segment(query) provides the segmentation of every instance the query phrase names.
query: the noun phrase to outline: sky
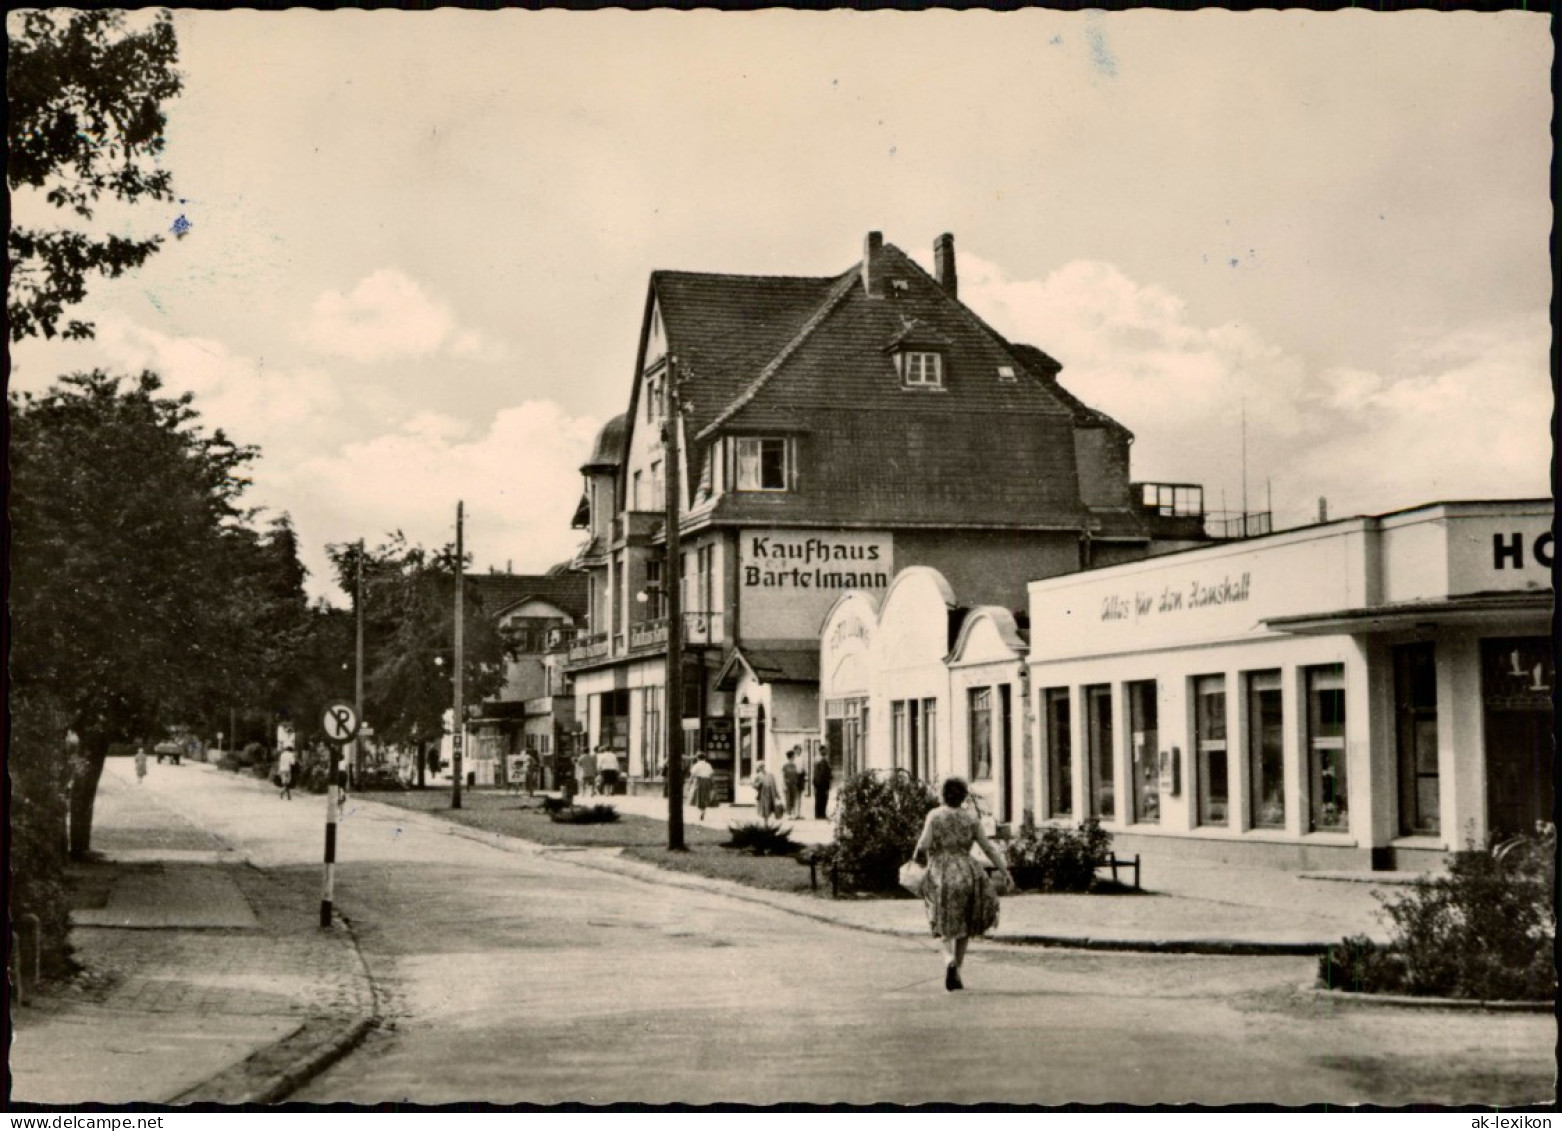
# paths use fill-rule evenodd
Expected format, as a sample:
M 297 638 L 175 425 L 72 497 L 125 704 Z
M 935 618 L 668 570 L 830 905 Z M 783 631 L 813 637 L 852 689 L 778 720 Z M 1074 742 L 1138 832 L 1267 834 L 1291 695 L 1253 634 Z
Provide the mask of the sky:
M 29 341 L 12 347 L 12 388 L 42 388 L 70 370 L 158 371 L 171 391 L 193 391 L 205 424 L 261 449 L 248 499 L 296 525 L 313 594 L 339 603 L 324 546 L 399 531 L 428 546 L 452 541 L 459 499 L 475 568 L 540 572 L 574 554 L 581 465 L 601 424 L 627 407 L 649 273 L 656 269 L 827 276 L 849 269 L 873 229 L 927 266 L 938 234 L 955 234 L 961 299 L 1011 340 L 1036 344 L 1063 363 L 1062 384 L 1134 431 L 1134 479 L 1204 483 L 1209 509 L 1273 508 L 1277 527 L 1364 513 L 1444 499 L 1549 496 L 1551 445 L 1551 33 L 1545 13 L 1183 12 L 379 12 L 176 12 L 184 92 L 169 107 L 165 156 L 179 200 L 102 214 L 104 223 L 137 236 L 189 224 L 135 274 L 94 285 L 78 314 L 98 324 L 92 343 Z

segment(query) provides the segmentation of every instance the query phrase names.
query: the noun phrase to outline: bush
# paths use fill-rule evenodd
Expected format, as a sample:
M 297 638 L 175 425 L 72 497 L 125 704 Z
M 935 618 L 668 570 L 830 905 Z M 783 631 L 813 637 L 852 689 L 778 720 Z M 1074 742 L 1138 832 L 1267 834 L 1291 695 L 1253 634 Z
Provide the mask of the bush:
M 1403 990 L 1404 976 L 1404 963 L 1396 950 L 1362 935 L 1345 937 L 1341 943 L 1328 947 L 1319 960 L 1319 983 L 1327 988 L 1361 992 L 1395 993 Z
M 70 900 L 66 884 L 66 832 L 69 788 L 72 777 L 85 770 L 67 745 L 65 715 L 48 698 L 25 691 L 13 691 L 10 700 L 10 741 L 6 762 L 10 780 L 8 917 L 13 931 L 20 931 L 24 974 L 30 983 L 34 942 L 32 922 L 20 919 L 24 915 L 36 915 L 44 976 L 59 976 L 73 968 L 68 940 Z
M 1491 849 L 1468 848 L 1451 856 L 1446 876 L 1417 880 L 1408 894 L 1384 899 L 1384 912 L 1394 927 L 1388 947 L 1368 949 L 1360 938 L 1348 939 L 1321 959 L 1319 976 L 1323 985 L 1362 992 L 1393 992 L 1481 1000 L 1549 1000 L 1555 997 L 1555 829 L 1547 825 L 1534 837 L 1521 837 Z
M 911 856 L 928 812 L 939 804 L 931 788 L 900 770 L 888 772 L 866 771 L 850 777 L 840 789 L 833 858 L 838 868 L 840 885 L 849 890 L 869 892 L 897 892 L 899 867 Z
M 271 759 L 269 753 L 264 746 L 256 742 L 250 742 L 239 751 L 237 756 L 240 764 L 247 767 L 268 764 Z
M 756 821 L 740 824 L 728 825 L 729 839 L 722 847 L 740 851 L 745 851 L 756 856 L 784 856 L 796 854 L 803 846 L 791 837 L 792 826 L 766 821 Z
M 1016 886 L 1025 889 L 1058 892 L 1085 892 L 1093 885 L 1097 868 L 1108 860 L 1111 850 L 1111 833 L 1101 828 L 1098 818 L 1084 820 L 1075 830 L 1051 825 L 1039 831 L 1029 825 L 1023 828 L 1019 836 L 1003 846 Z
M 556 823 L 569 824 L 592 824 L 617 822 L 619 814 L 615 807 L 609 804 L 595 804 L 590 806 L 572 806 L 549 812 L 550 819 Z

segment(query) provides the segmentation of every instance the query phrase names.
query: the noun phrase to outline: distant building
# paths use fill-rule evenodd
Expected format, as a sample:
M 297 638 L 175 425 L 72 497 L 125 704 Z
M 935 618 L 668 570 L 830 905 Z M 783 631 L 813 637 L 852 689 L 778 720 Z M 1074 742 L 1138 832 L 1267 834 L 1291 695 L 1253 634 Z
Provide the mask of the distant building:
M 573 695 L 564 666 L 565 653 L 585 614 L 586 579 L 563 563 L 543 575 L 473 574 L 469 579 L 506 643 L 505 684 L 498 695 L 477 705 L 475 718 L 469 722 L 470 746 L 466 768 L 483 784 L 510 784 L 523 754 L 529 751 L 539 772 L 535 782 L 537 788 L 557 788 L 558 777 L 575 752 L 577 737 Z
M 935 567 L 964 601 L 1011 610 L 1023 608 L 1027 581 L 1145 557 L 1158 519 L 1130 487 L 1128 429 L 1069 394 L 1057 381 L 1060 365 L 1039 349 L 1008 342 L 959 301 L 953 237 L 935 241 L 933 275 L 870 232 L 860 261 L 835 276 L 808 278 L 655 271 L 649 284 L 628 411 L 605 426 L 583 471 L 586 483 L 577 523 L 589 534 L 574 563 L 588 578 L 586 627 L 568 654 L 580 719 L 592 748 L 611 747 L 624 755 L 632 789 L 661 790 L 666 711 L 678 710 L 688 748 L 708 751 L 724 788 L 742 785 L 761 761 L 775 767 L 793 745 L 809 753 L 852 705 L 842 698 L 818 699 L 819 628 L 841 593 L 885 594 L 896 572 L 915 565 Z M 677 706 L 665 703 L 666 586 L 681 585 L 687 697 Z M 665 427 L 679 428 L 682 562 L 665 562 Z M 666 381 L 678 379 L 683 419 L 665 420 Z M 861 763 L 847 738 L 829 751 L 840 769 Z

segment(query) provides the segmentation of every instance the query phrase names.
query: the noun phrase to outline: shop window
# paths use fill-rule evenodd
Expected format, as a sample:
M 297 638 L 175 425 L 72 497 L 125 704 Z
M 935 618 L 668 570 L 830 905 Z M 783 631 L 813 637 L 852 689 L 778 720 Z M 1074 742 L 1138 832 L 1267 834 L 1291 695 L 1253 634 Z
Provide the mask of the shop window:
M 1113 753 L 1114 745 L 1113 719 L 1110 687 L 1104 685 L 1084 688 L 1087 719 L 1087 752 L 1089 764 L 1089 794 L 1090 816 L 1109 818 L 1115 817 L 1115 773 Z
M 664 732 L 663 709 L 665 694 L 665 687 L 652 686 L 642 690 L 642 772 L 647 777 L 660 777 L 663 773 L 663 760 Z
M 1227 826 L 1229 819 L 1229 771 L 1228 758 L 1225 677 L 1221 675 L 1197 677 L 1194 682 L 1197 795 L 1197 824 L 1208 826 Z
M 1438 835 L 1440 831 L 1440 785 L 1438 767 L 1438 730 L 1435 654 L 1434 644 L 1428 642 L 1400 646 L 1393 649 L 1397 754 L 1399 777 L 1399 830 L 1402 835 Z
M 903 700 L 896 700 L 891 703 L 891 765 L 892 769 L 909 769 L 910 738 L 908 730 L 907 703 Z
M 969 709 L 969 760 L 970 776 L 972 780 L 989 780 L 993 777 L 992 758 L 992 692 L 990 688 L 973 688 L 968 691 Z
M 1251 793 L 1252 823 L 1255 828 L 1285 828 L 1284 761 L 1283 741 L 1284 727 L 1281 673 L 1276 670 L 1249 673 L 1246 677 L 1247 709 L 1247 751 Z
M 780 438 L 737 438 L 735 442 L 736 476 L 736 490 L 741 491 L 785 491 L 788 486 L 788 442 Z
M 1310 828 L 1316 831 L 1346 831 L 1349 824 L 1345 731 L 1346 711 L 1343 665 L 1336 664 L 1305 669 L 1309 782 Z
M 912 770 L 918 777 L 932 779 L 936 773 L 936 736 L 937 700 L 932 698 L 922 700 L 920 740 L 920 754 L 919 765 Z
M 1126 687 L 1131 737 L 1131 772 L 1133 784 L 1133 821 L 1143 823 L 1158 823 L 1160 814 L 1158 763 L 1157 755 L 1158 733 L 1157 682 L 1150 680 L 1127 683 Z
M 1046 732 L 1046 749 L 1048 794 L 1046 815 L 1054 817 L 1069 817 L 1073 815 L 1071 716 L 1069 689 L 1065 688 L 1051 688 L 1044 692 Z

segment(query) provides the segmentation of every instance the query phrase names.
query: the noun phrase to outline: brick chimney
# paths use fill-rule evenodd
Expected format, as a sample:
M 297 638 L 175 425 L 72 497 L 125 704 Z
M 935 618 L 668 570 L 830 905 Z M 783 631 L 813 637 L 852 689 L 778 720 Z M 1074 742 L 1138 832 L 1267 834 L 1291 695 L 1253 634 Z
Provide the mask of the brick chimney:
M 880 255 L 882 248 L 882 232 L 870 231 L 865 239 L 861 270 L 865 293 L 870 297 L 884 297 L 884 282 L 881 272 Z
M 935 240 L 934 247 L 935 279 L 951 298 L 958 298 L 958 288 L 953 234 L 944 233 Z

